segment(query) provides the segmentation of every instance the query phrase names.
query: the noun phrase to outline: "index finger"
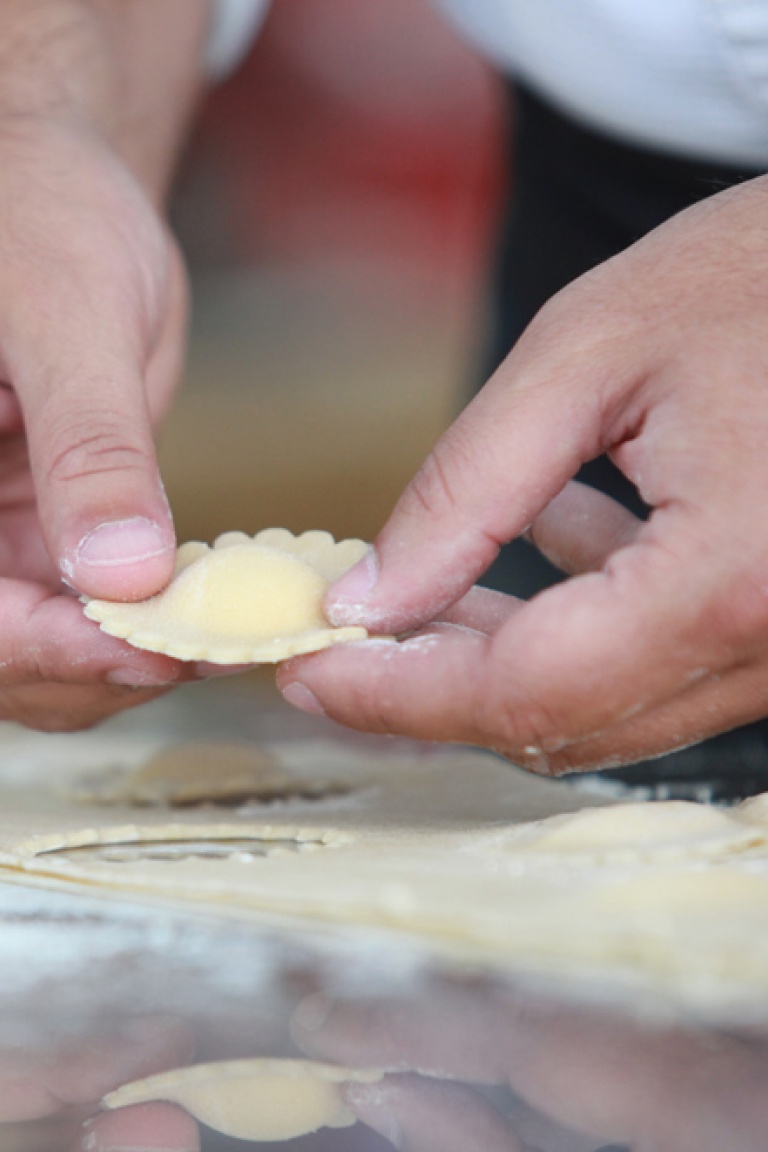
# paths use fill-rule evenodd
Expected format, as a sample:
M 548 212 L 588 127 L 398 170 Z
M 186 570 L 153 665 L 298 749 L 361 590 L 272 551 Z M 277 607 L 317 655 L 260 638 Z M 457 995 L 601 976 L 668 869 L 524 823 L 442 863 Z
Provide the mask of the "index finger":
M 465 593 L 494 560 L 500 546 L 521 534 L 586 461 L 598 456 L 606 446 L 627 433 L 628 423 L 639 418 L 632 408 L 631 385 L 646 369 L 641 356 L 628 354 L 625 337 L 606 320 L 597 333 L 575 325 L 560 301 L 548 304 L 495 375 L 440 440 L 402 496 L 375 544 L 375 550 L 333 585 L 326 598 L 327 616 L 335 626 L 358 624 L 377 632 L 404 632 L 436 617 Z

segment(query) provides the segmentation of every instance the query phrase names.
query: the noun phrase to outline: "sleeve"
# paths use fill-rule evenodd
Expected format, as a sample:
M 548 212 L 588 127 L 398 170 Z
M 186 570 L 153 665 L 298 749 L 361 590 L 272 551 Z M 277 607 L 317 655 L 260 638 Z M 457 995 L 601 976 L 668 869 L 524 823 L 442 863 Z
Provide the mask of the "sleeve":
M 209 74 L 214 79 L 222 78 L 236 67 L 248 51 L 268 10 L 270 0 L 214 0 L 209 37 L 206 53 L 206 64 Z
M 725 35 L 732 73 L 744 92 L 748 93 L 765 112 L 768 102 L 768 5 L 765 0 L 708 0 L 708 8 L 711 17 Z

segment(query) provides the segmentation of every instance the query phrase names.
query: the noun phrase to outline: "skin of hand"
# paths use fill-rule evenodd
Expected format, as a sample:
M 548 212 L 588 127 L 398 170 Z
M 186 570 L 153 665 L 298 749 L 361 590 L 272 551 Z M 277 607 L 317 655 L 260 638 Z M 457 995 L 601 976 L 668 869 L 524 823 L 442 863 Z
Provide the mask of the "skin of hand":
M 768 483 L 768 344 L 768 182 L 763 178 L 718 195 L 679 215 L 620 255 L 569 286 L 542 310 L 498 372 L 440 441 L 399 502 L 370 554 L 330 589 L 325 610 L 333 625 L 360 624 L 375 633 L 416 634 L 400 644 L 375 638 L 286 663 L 278 681 L 288 701 L 355 728 L 488 746 L 541 773 L 617 765 L 682 746 L 768 714 L 768 534 L 759 503 Z M 572 577 L 524 603 L 472 588 L 504 542 L 525 533 Z M 606 451 L 653 509 L 648 522 L 639 522 L 608 498 L 571 481 L 580 464 Z
M 192 1057 L 194 1042 L 187 1025 L 170 1018 L 146 1017 L 122 1023 L 109 1035 L 80 1037 L 50 1050 L 35 1053 L 18 1049 L 0 1051 L 0 1124 L 3 1130 L 3 1148 L 15 1152 L 86 1152 L 103 1152 L 118 1148 L 155 1152 L 159 1148 L 172 1152 L 197 1152 L 200 1142 L 196 1123 L 185 1113 L 172 1105 L 150 1104 L 105 1113 L 98 1109 L 103 1096 L 123 1084 L 187 1063 Z
M 489 1152 L 591 1152 L 616 1146 L 638 1152 L 758 1152 L 765 1147 L 768 1128 L 768 1045 L 763 1037 L 728 1034 L 702 1027 L 643 1022 L 602 1007 L 578 1008 L 529 994 L 486 988 L 479 984 L 420 992 L 418 1000 L 334 1001 L 315 995 L 296 1008 L 293 1035 L 308 1056 L 346 1064 L 398 1070 L 377 1085 L 350 1084 L 345 1096 L 358 1117 L 406 1152 L 461 1152 L 470 1147 Z M 471 1085 L 510 1086 L 514 1095 L 500 1098 L 478 1093 Z
M 154 455 L 153 429 L 169 405 L 180 374 L 186 317 L 186 285 L 181 259 L 160 215 L 160 207 L 173 159 L 200 85 L 200 59 L 209 15 L 207 0 L 161 0 L 151 5 L 105 0 L 0 0 L 0 569 L 0 717 L 47 729 L 83 728 L 197 673 L 166 657 L 142 652 L 102 634 L 64 587 L 104 599 L 140 599 L 160 590 L 173 573 L 175 534 Z

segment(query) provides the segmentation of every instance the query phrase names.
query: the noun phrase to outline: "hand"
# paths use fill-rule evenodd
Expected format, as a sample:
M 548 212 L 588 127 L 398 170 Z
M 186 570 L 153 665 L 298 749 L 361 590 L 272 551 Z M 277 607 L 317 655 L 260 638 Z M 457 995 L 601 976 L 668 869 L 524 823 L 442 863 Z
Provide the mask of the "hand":
M 160 590 L 173 572 L 174 534 L 155 459 L 152 430 L 168 405 L 180 373 L 187 294 L 181 260 L 158 213 L 174 161 L 202 83 L 202 62 L 210 14 L 209 0 L 160 0 L 150 5 L 63 0 L 0 0 L 0 716 L 45 729 L 78 728 L 149 698 L 194 672 L 167 658 L 135 650 L 101 633 L 71 597 L 62 594 L 62 577 L 76 592 L 117 599 L 139 599 Z
M 32 1053 L 20 1050 L 0 1051 L 0 1122 L 4 1149 L 9 1145 L 17 1152 L 36 1152 L 43 1147 L 49 1152 L 83 1152 L 117 1147 L 151 1151 L 161 1147 L 176 1152 L 197 1152 L 200 1143 L 195 1122 L 177 1107 L 160 1103 L 134 1107 L 116 1112 L 99 1112 L 100 1098 L 125 1082 L 149 1076 L 190 1060 L 192 1040 L 186 1026 L 168 1019 L 150 1018 L 130 1022 L 110 1035 L 80 1037 L 51 1051 Z
M 168 658 L 138 651 L 99 632 L 73 597 L 63 594 L 62 577 L 78 591 L 114 599 L 143 597 L 159 590 L 173 573 L 174 533 L 155 458 L 152 428 L 169 404 L 179 373 L 183 344 L 185 289 L 181 260 L 155 212 L 125 168 L 98 138 L 82 129 L 40 122 L 0 120 L 0 382 L 0 717 L 46 728 L 77 728 L 146 699 L 182 677 L 182 666 Z
M 528 994 L 475 985 L 446 984 L 442 987 L 421 988 L 413 1000 L 333 1001 L 315 994 L 297 1008 L 292 1029 L 296 1040 L 311 1057 L 349 1064 L 399 1070 L 377 1085 L 349 1085 L 345 1096 L 358 1117 L 407 1152 L 572 1152 L 596 1152 L 607 1145 L 631 1148 L 632 1152 L 723 1152 L 757 1152 L 765 1147 L 768 1130 L 768 1044 L 765 1037 L 725 1035 L 710 1029 L 637 1021 L 602 1007 L 575 1008 Z
M 567 288 L 542 310 L 500 370 L 439 443 L 400 501 L 370 555 L 331 589 L 325 608 L 333 624 L 360 624 L 380 633 L 419 632 L 401 645 L 377 641 L 339 647 L 286 664 L 279 677 L 288 700 L 356 728 L 491 746 L 536 771 L 554 774 L 577 768 L 610 766 L 661 753 L 768 714 L 768 525 L 761 506 L 768 484 L 768 228 L 768 183 L 762 178 L 703 202 Z M 470 589 L 504 542 L 525 532 L 572 577 L 525 604 Z M 581 464 L 606 450 L 654 511 L 641 523 L 602 495 L 569 482 Z

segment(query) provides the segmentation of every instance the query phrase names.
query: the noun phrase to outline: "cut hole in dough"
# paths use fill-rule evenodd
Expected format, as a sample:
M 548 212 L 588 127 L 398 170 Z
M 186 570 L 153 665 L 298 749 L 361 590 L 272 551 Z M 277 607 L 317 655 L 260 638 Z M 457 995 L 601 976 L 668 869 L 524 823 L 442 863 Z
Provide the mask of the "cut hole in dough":
M 240 863 L 247 863 L 280 852 L 297 852 L 308 851 L 321 846 L 318 842 L 274 839 L 264 840 L 254 838 L 230 839 L 193 839 L 187 840 L 144 840 L 140 842 L 119 842 L 49 850 L 38 855 L 62 857 L 79 862 L 89 857 L 106 863 L 139 864 L 146 861 L 175 863 L 194 858 L 200 858 L 208 861 L 235 860 Z
M 152 807 L 190 808 L 211 806 L 232 808 L 296 801 L 319 801 L 348 794 L 353 788 L 346 782 L 316 776 L 301 778 L 278 762 L 274 756 L 259 747 L 240 744 L 190 742 L 173 745 L 161 750 L 136 770 L 120 780 L 109 779 L 95 782 L 77 793 L 78 799 L 92 803 Z
M 322 614 L 322 599 L 328 586 L 363 557 L 368 547 L 363 541 L 352 539 L 336 543 L 330 534 L 315 530 L 296 537 L 285 529 L 267 529 L 252 537 L 234 531 L 220 536 L 212 546 L 193 541 L 179 547 L 175 574 L 167 589 L 145 601 L 126 603 L 85 599 L 85 614 L 109 634 L 124 639 L 133 646 L 166 654 L 184 660 L 202 660 L 224 664 L 272 663 L 337 644 L 365 638 L 368 632 L 360 627 L 333 628 Z
M 179 1069 L 125 1085 L 105 1097 L 102 1103 L 108 1109 L 155 1101 L 168 1101 L 180 1105 L 199 1121 L 231 1137 L 254 1141 L 274 1141 L 289 1140 L 324 1127 L 340 1128 L 353 1125 L 357 1119 L 346 1106 L 341 1094 L 341 1085 L 351 1082 L 374 1083 L 383 1077 L 379 1070 L 359 1070 L 300 1060 L 251 1059 L 205 1064 Z
M 261 828 L 255 835 L 231 825 L 185 825 L 176 823 L 154 826 L 106 829 L 100 833 L 86 830 L 75 833 L 61 842 L 39 847 L 34 857 L 82 863 L 91 860 L 125 864 L 158 861 L 174 863 L 199 856 L 213 862 L 234 859 L 243 863 L 279 854 L 311 852 L 330 846 L 334 836 L 321 830 L 285 826 Z

